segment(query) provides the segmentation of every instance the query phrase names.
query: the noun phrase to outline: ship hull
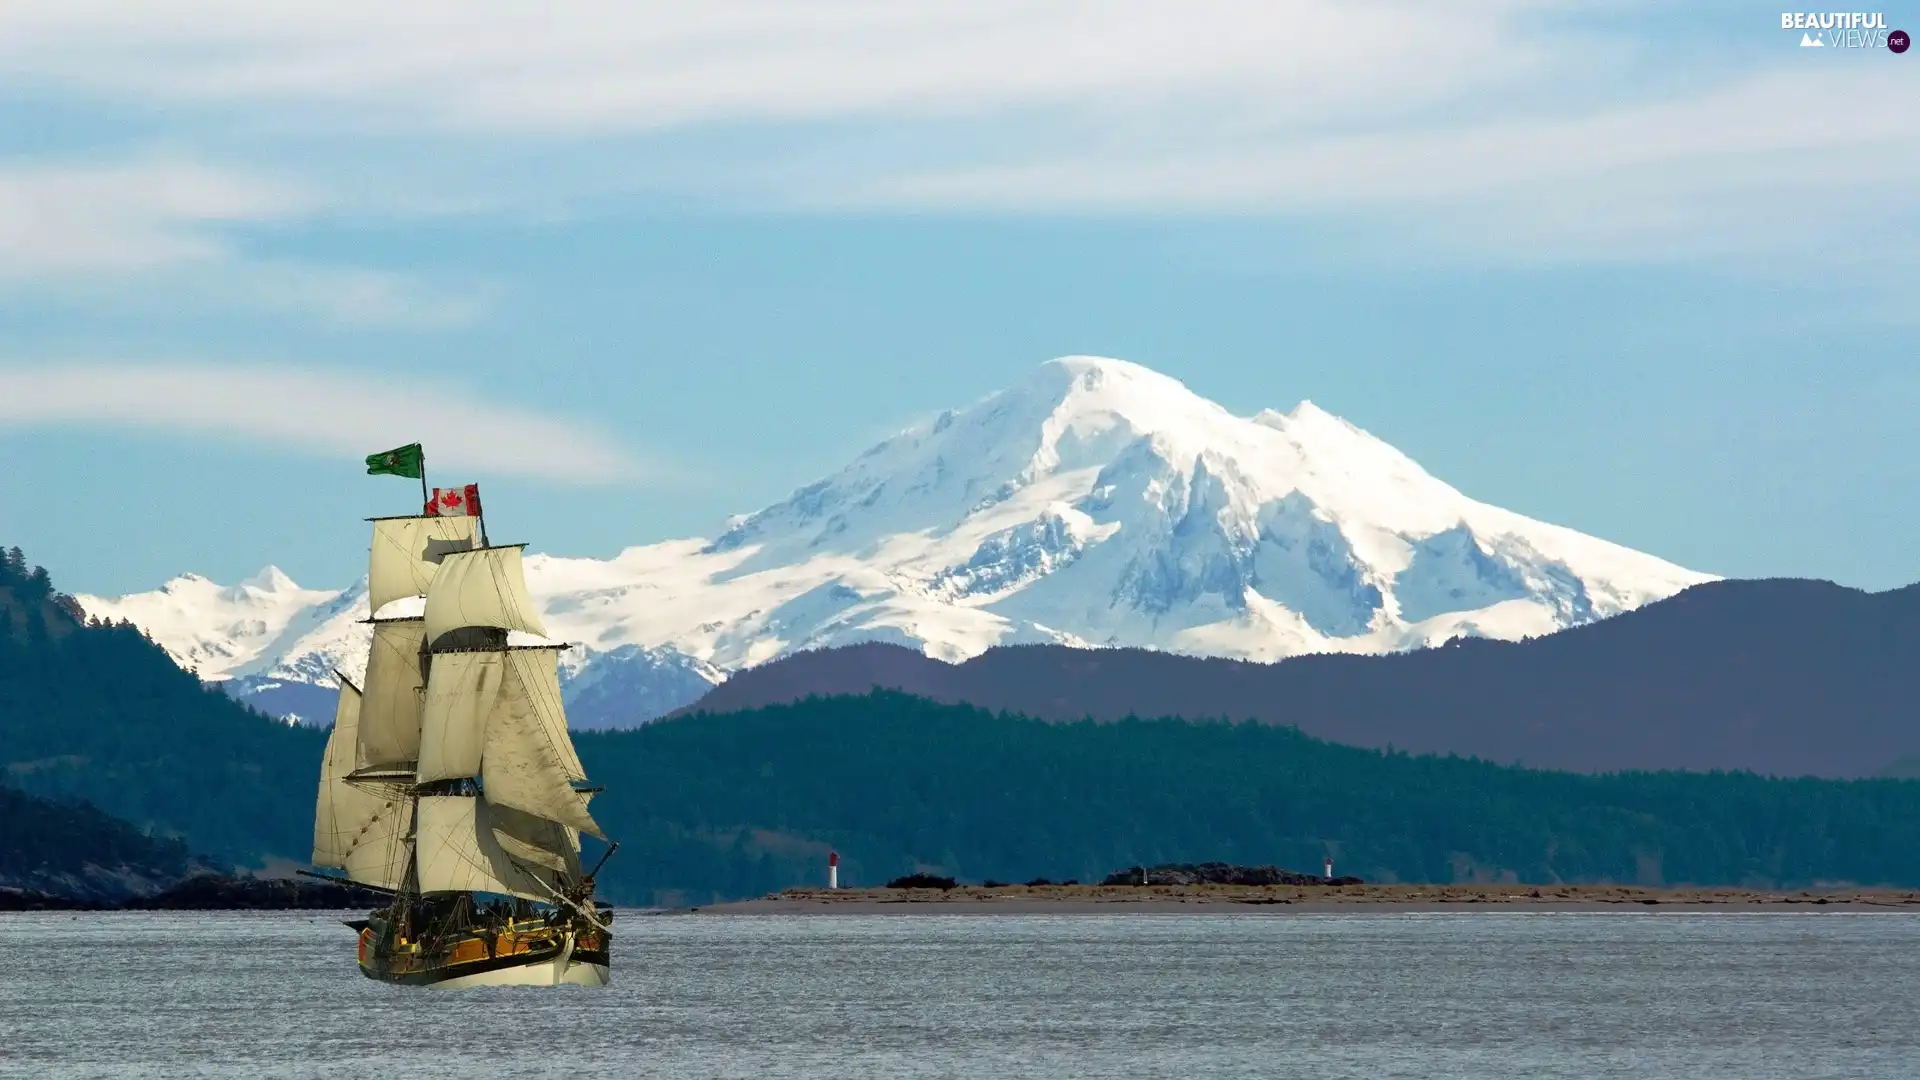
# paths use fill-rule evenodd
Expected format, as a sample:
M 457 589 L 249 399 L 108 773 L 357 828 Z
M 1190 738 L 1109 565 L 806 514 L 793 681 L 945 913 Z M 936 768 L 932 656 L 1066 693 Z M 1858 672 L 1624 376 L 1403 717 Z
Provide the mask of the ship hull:
M 472 935 L 431 953 L 395 952 L 380 948 L 375 928 L 361 930 L 359 969 L 368 978 L 397 985 L 454 988 L 497 986 L 606 986 L 610 981 L 610 956 L 604 935 L 565 933 L 554 939 L 515 942 L 512 935 L 495 935 L 490 943 L 483 935 Z
M 607 964 L 570 961 L 562 968 L 558 959 L 457 976 L 428 984 L 438 988 L 453 989 L 498 986 L 550 986 L 567 985 L 597 987 L 610 983 L 610 968 Z

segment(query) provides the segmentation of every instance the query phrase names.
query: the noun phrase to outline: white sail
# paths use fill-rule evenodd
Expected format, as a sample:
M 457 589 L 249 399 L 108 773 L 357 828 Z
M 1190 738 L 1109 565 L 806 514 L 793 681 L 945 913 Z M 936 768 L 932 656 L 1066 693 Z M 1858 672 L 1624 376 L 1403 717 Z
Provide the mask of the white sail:
M 538 612 L 527 591 L 520 546 L 506 546 L 447 554 L 427 591 L 425 617 L 428 642 L 436 641 L 447 631 L 468 627 L 484 627 L 521 631 L 545 638 L 546 630 Z
M 423 782 L 480 775 L 483 734 L 501 693 L 508 654 L 499 651 L 442 653 L 433 657 L 422 712 L 417 781 Z
M 425 595 L 445 555 L 451 551 L 472 549 L 476 519 L 472 517 L 422 517 L 379 518 L 375 522 L 370 557 L 368 586 L 370 610 L 376 614 L 385 604 L 398 599 Z
M 557 679 L 557 649 L 522 649 L 449 652 L 434 656 L 425 697 L 417 780 L 421 782 L 480 776 L 489 802 L 601 836 L 586 809 L 586 799 L 571 786 L 586 777 L 568 734 Z
M 367 822 L 356 836 L 341 865 L 347 877 L 357 882 L 391 890 L 398 890 L 404 883 L 409 855 L 407 836 L 411 822 L 411 802 L 396 793 L 383 801 L 379 812 Z
M 564 882 L 577 882 L 582 876 L 579 854 L 578 833 L 568 827 L 503 806 L 489 803 L 488 812 L 496 841 L 509 856 L 522 864 L 543 866 L 558 873 Z
M 358 764 L 364 768 L 394 768 L 413 762 L 419 757 L 422 685 L 420 655 L 425 626 L 421 619 L 376 621 L 368 665 L 358 732 Z
M 411 619 L 376 619 L 363 689 L 345 681 L 317 793 L 314 845 L 315 864 L 342 867 L 353 880 L 411 893 L 496 892 L 552 904 L 556 889 L 581 881 L 580 831 L 602 835 L 586 811 L 587 796 L 572 789 L 585 775 L 566 731 L 553 649 L 504 649 L 505 630 L 546 636 L 543 622 L 527 591 L 520 547 L 473 548 L 476 518 L 407 517 L 376 520 L 369 576 L 369 599 L 374 611 L 405 597 L 426 596 L 426 615 Z M 478 778 L 483 795 L 426 795 L 415 785 Z M 430 654 L 430 642 L 447 651 Z
M 356 768 L 357 729 L 361 693 L 349 682 L 342 678 L 336 709 L 336 717 L 324 751 L 316 805 L 312 859 L 314 866 L 341 867 L 351 846 L 350 839 L 358 829 L 363 801 L 373 798 L 346 784 L 343 778 Z
M 384 796 L 356 787 L 343 779 L 356 768 L 357 729 L 362 693 L 343 677 L 333 730 L 324 754 L 316 808 L 312 862 L 317 866 L 342 868 L 353 880 L 386 888 L 398 888 L 405 866 L 404 834 L 409 802 L 396 794 Z
M 419 820 L 416 835 L 417 868 L 421 892 L 476 891 L 504 893 L 542 902 L 553 902 L 552 892 L 542 887 L 533 870 L 516 864 L 500 846 L 485 798 L 467 796 L 421 796 L 418 801 Z
M 573 790 L 572 783 L 585 779 L 584 770 L 568 735 L 557 679 L 557 650 L 523 649 L 506 653 L 507 679 L 487 725 L 481 753 L 481 777 L 488 800 L 604 839 L 604 835 L 587 811 L 587 796 Z

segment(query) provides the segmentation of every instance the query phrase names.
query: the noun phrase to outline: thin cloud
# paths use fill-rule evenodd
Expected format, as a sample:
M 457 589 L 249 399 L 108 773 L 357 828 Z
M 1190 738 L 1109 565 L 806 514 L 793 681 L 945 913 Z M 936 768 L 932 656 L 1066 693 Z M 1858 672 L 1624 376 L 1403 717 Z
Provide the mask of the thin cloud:
M 1920 182 L 1920 148 L 1886 134 L 1903 124 L 1906 82 L 1902 72 L 1857 68 L 1764 73 L 1674 99 L 1445 125 L 1409 125 L 1355 134 L 1317 134 L 1176 154 L 1133 145 L 1101 154 L 1052 153 L 1017 163 L 873 174 L 862 187 L 822 186 L 815 199 L 835 207 L 962 208 L 1011 212 L 1229 213 L 1306 216 L 1372 223 L 1403 261 L 1411 248 L 1462 251 L 1524 261 L 1670 259 L 1784 249 L 1828 250 L 1835 259 L 1857 259 L 1865 247 L 1905 246 L 1899 229 L 1883 229 L 1839 247 L 1831 231 L 1785 227 L 1783 208 L 1816 204 L 1836 191 L 1850 191 L 1889 220 L 1911 219 L 1919 209 L 1911 193 Z M 1822 116 L 1818 125 L 1784 120 L 1798 114 Z
M 242 227 L 310 219 L 328 208 L 326 201 L 307 185 L 257 171 L 218 167 L 190 160 L 155 158 L 108 164 L 0 163 L 0 288 L 34 288 L 102 306 L 138 305 L 145 297 L 124 290 L 125 278 L 164 272 L 168 305 L 173 308 L 230 306 L 305 314 L 336 325 L 445 329 L 470 325 L 482 316 L 498 289 L 486 286 L 448 287 L 387 270 L 253 257 L 234 236 Z
M 298 451 L 352 458 L 395 445 L 421 441 L 437 461 L 572 484 L 593 485 L 648 479 L 651 472 L 613 439 L 579 422 L 518 407 L 483 402 L 446 389 L 362 374 L 265 367 L 232 368 L 197 365 L 100 365 L 0 369 L 0 426 L 95 424 L 253 441 Z
M 1887 134 L 1906 115 L 1903 73 L 1857 69 L 1850 72 L 1776 72 L 1679 99 L 1463 124 L 1403 126 L 1359 134 L 1321 134 L 1220 150 L 1195 158 L 1122 151 L 1112 155 L 884 179 L 869 191 L 872 197 L 1028 207 L 1095 206 L 1226 209 L 1309 209 L 1381 204 L 1435 204 L 1632 169 L 1675 169 L 1683 181 L 1698 181 L 1698 168 L 1715 168 L 1731 183 L 1746 176 L 1746 163 L 1763 155 L 1798 154 L 1796 174 L 1842 181 L 1859 167 L 1835 169 L 1835 153 L 1869 149 L 1907 174 L 1920 168 L 1920 156 L 1890 144 Z M 1797 109 L 1827 118 L 1819 124 L 1785 122 Z
M 310 212 L 317 203 L 312 194 L 295 184 L 256 173 L 212 167 L 190 161 L 152 160 L 109 164 L 0 163 L 0 280 L 144 271 L 225 259 L 232 251 L 218 230 L 220 226 L 282 219 Z
M 1912 79 L 1882 51 L 1808 57 L 1762 13 L 1727 11 L 1726 35 L 1696 36 L 1659 5 L 1608 12 L 1577 0 L 1489 0 L 1443 5 L 1367 0 L 1113 0 L 1099 5 L 993 0 L 716 1 L 699 4 L 582 3 L 556 18 L 550 4 L 356 0 L 319 5 L 290 0 L 18 0 L 0 7 L 0 86 L 43 95 L 84 95 L 91 106 L 165 101 L 168 124 L 217 143 L 222 123 L 278 133 L 241 150 L 290 153 L 360 210 L 406 217 L 432 206 L 564 215 L 652 197 L 739 209 L 1291 216 L 1367 236 L 1396 256 L 1560 262 L 1705 259 L 1784 249 L 1845 256 L 1831 231 L 1789 222 L 1787 206 L 1853 198 L 1901 224 L 1919 212 L 1920 144 L 1900 136 Z M 99 229 L 81 212 L 51 249 L 158 262 L 218 256 L 225 232 L 205 219 L 164 207 Z M 6 274 L 5 209 L 0 205 L 0 275 Z M 15 242 L 14 259 L 32 259 L 42 244 Z M 414 305 L 367 303 L 361 309 L 403 313 Z M 390 154 L 398 144 L 430 147 L 428 154 Z
M 698 4 L 581 3 L 557 13 L 549 4 L 419 0 L 403 5 L 364 0 L 329 3 L 124 0 L 82 4 L 61 0 L 13 0 L 0 11 L 0 67 L 17 82 L 201 105 L 263 102 L 377 106 L 360 123 L 418 122 L 495 130 L 632 131 L 715 121 L 863 116 L 970 116 L 1033 103 L 1123 104 L 1187 98 L 1257 102 L 1261 110 L 1326 121 L 1358 103 L 1383 108 L 1408 97 L 1428 101 L 1492 82 L 1539 59 L 1512 18 L 1541 4 L 1486 2 L 1450 6 L 1286 0 L 1112 0 L 1099 4 L 1034 3 L 1029 0 L 950 0 L 902 5 L 891 0 L 720 0 Z

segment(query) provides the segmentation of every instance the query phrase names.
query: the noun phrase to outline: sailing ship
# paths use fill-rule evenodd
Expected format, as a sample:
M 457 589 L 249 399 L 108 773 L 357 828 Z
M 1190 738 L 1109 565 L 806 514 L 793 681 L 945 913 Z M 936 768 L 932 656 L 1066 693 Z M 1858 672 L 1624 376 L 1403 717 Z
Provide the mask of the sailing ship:
M 339 869 L 353 882 L 392 893 L 390 905 L 346 924 L 359 932 L 358 967 L 369 978 L 406 985 L 603 985 L 609 981 L 611 908 L 592 899 L 596 873 L 582 871 L 580 835 L 606 838 L 588 812 L 591 788 L 567 731 L 557 676 L 559 646 L 510 644 L 511 631 L 546 638 L 545 627 L 526 590 L 521 545 L 490 545 L 472 486 L 433 491 L 422 515 L 374 518 L 368 584 L 372 639 L 362 686 L 341 675 L 335 723 L 321 764 L 312 863 Z M 384 607 L 413 608 L 419 615 L 384 615 Z M 442 490 L 474 496 L 441 498 Z

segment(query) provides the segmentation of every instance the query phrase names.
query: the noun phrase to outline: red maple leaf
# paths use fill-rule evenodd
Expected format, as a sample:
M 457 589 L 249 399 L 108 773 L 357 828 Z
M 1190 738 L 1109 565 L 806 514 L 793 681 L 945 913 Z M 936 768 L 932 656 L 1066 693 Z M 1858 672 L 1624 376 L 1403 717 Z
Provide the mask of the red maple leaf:
M 442 505 L 450 508 L 455 507 L 460 505 L 462 501 L 462 494 L 456 489 L 447 489 L 441 497 L 441 501 Z

